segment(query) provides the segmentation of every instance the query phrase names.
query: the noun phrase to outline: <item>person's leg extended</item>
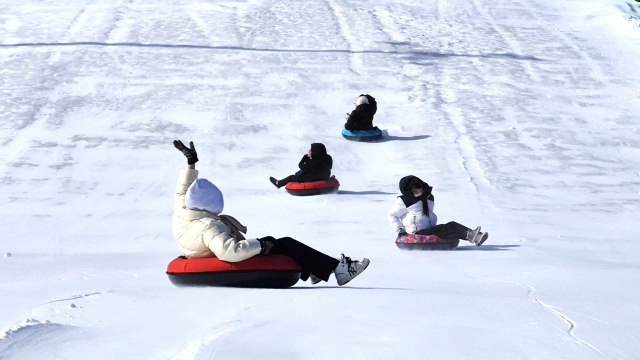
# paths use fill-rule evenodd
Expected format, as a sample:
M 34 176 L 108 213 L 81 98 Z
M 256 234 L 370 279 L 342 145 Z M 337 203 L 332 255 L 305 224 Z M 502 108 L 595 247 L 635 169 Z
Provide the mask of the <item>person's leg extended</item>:
M 274 248 L 269 254 L 280 254 L 289 256 L 297 262 L 305 273 L 310 273 L 323 280 L 328 281 L 331 274 L 340 262 L 336 259 L 314 249 L 290 237 L 285 237 L 276 240 Z
M 277 182 L 277 186 L 281 187 L 282 186 L 286 186 L 288 183 L 293 182 L 300 182 L 299 176 L 295 175 L 291 175 L 281 180 L 278 180 Z
M 418 231 L 416 234 L 421 235 L 432 235 L 437 236 L 443 239 L 456 239 L 467 240 L 469 230 L 472 230 L 454 221 L 444 224 L 437 225 L 431 228 Z

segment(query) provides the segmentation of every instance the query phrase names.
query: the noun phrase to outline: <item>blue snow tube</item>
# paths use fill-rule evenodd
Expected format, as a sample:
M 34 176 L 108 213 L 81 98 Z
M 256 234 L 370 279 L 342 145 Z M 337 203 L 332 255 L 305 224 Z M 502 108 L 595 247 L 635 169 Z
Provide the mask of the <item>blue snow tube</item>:
M 377 126 L 372 129 L 368 130 L 349 130 L 343 129 L 342 134 L 344 138 L 351 141 L 364 142 L 374 141 L 380 139 L 382 136 L 382 132 Z

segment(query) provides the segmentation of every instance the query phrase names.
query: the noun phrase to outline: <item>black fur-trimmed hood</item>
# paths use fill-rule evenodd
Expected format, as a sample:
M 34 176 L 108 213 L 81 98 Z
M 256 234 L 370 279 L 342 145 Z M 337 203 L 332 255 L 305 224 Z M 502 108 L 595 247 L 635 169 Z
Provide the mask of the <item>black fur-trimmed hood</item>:
M 408 207 L 424 199 L 434 200 L 432 193 L 433 188 L 423 181 L 417 177 L 412 175 L 410 175 L 402 178 L 399 183 L 399 187 L 402 194 L 400 197 L 403 201 L 406 207 Z M 423 188 L 423 194 L 419 197 L 415 197 L 411 190 L 411 187 Z

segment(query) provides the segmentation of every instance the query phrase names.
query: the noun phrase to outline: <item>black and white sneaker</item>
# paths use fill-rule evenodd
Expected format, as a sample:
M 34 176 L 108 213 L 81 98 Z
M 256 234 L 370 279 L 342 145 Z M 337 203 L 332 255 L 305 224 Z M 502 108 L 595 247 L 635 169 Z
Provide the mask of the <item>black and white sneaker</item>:
M 340 262 L 334 271 L 337 282 L 340 287 L 346 284 L 361 273 L 367 268 L 370 263 L 369 259 L 365 258 L 360 261 L 354 261 L 347 257 L 343 253 Z

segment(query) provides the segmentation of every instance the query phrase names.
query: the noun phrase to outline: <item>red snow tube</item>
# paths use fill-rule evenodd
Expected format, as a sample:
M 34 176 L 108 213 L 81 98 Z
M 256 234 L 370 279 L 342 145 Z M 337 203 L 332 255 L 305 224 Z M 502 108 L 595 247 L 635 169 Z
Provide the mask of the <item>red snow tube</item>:
M 207 258 L 191 259 L 181 256 L 173 260 L 168 266 L 166 273 L 173 284 L 180 287 L 191 286 L 255 287 L 260 288 L 285 288 L 293 286 L 299 280 L 301 273 L 301 268 L 294 260 L 287 256 L 281 255 L 259 255 L 240 262 L 228 262 L 222 261 L 217 258 Z
M 459 240 L 443 239 L 433 235 L 423 235 L 410 234 L 396 238 L 396 243 L 397 247 L 403 250 L 452 250 L 458 247 Z
M 314 195 L 336 193 L 340 185 L 337 179 L 333 178 L 327 180 L 301 183 L 293 182 L 288 183 L 285 188 L 288 193 L 295 196 L 301 196 Z

